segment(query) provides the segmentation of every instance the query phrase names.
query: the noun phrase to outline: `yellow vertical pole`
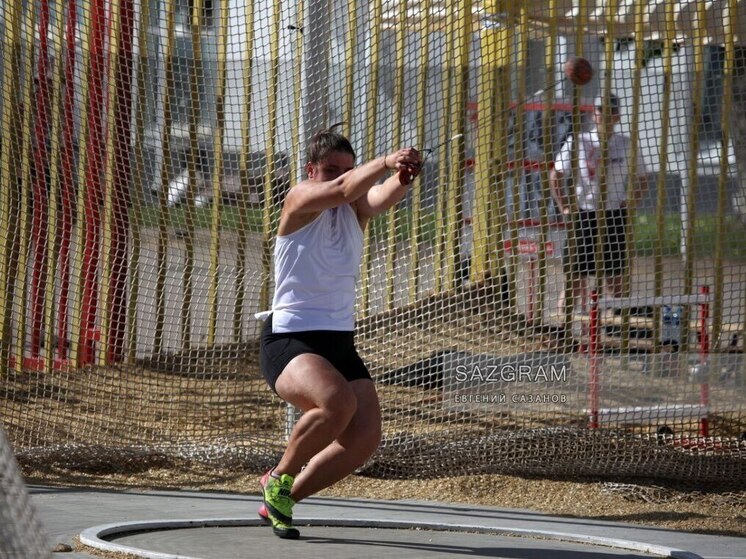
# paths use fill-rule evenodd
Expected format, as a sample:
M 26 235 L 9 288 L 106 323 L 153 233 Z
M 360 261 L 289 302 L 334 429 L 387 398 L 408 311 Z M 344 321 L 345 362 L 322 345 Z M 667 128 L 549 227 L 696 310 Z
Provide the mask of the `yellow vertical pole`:
M 371 74 L 364 127 L 367 131 L 365 139 L 365 153 L 367 158 L 372 158 L 376 151 L 375 137 L 376 139 L 377 117 L 379 73 L 380 51 L 380 32 L 382 17 L 382 0 L 374 0 L 373 6 L 371 26 L 372 39 L 369 54 L 370 58 Z M 373 233 L 374 223 L 370 222 L 366 230 L 365 241 L 361 265 L 361 300 L 359 312 L 362 317 L 367 316 L 370 310 L 370 288 L 371 276 L 373 272 L 371 251 L 374 249 L 373 245 L 375 241 Z
M 512 94 L 511 58 L 514 41 L 514 33 L 512 25 L 504 25 L 497 30 L 496 45 L 496 66 L 492 89 L 493 104 L 492 109 L 493 120 L 491 137 L 494 139 L 495 183 L 489 187 L 494 188 L 496 192 L 494 219 L 488 222 L 489 228 L 484 242 L 496 247 L 496 258 L 492 272 L 502 275 L 506 273 L 509 256 L 505 248 L 505 235 L 509 228 L 507 193 L 507 178 L 509 174 L 509 136 L 510 132 L 509 113 Z M 510 299 L 514 302 L 514 295 Z
M 20 301 L 18 305 L 17 334 L 15 338 L 16 346 L 15 351 L 16 361 L 22 369 L 23 363 L 26 334 L 27 296 L 27 269 L 29 236 L 30 232 L 29 215 L 31 211 L 31 204 L 29 194 L 33 189 L 31 176 L 32 154 L 32 139 L 34 135 L 34 102 L 34 72 L 33 65 L 35 57 L 34 41 L 35 33 L 34 27 L 36 16 L 36 3 L 27 4 L 23 20 L 21 35 L 22 42 L 26 42 L 26 47 L 22 59 L 24 81 L 22 85 L 23 107 L 23 119 L 21 139 L 22 143 L 21 168 L 22 173 L 20 191 L 19 232 L 20 239 L 17 266 L 12 270 L 11 277 L 12 281 L 17 282 L 17 291 Z M 36 141 L 45 141 L 45 138 L 37 138 Z
M 12 301 L 14 274 L 10 274 L 17 240 L 17 227 L 13 225 L 18 204 L 18 179 L 19 157 L 18 142 L 9 140 L 11 136 L 5 136 L 0 156 L 0 230 L 6 237 L 5 242 L 0 243 L 0 278 L 5 278 L 0 290 L 0 376 L 7 375 L 10 352 Z M 2 85 L 4 94 L 2 96 L 2 130 L 19 130 L 19 114 L 17 92 L 19 82 L 19 68 L 21 48 L 21 14 L 22 2 L 9 2 L 6 8 L 7 12 L 5 32 L 0 39 L 3 45 L 4 69 Z
M 399 4 L 399 24 L 396 28 L 396 36 L 395 40 L 396 46 L 396 68 L 394 82 L 394 111 L 392 129 L 392 137 L 393 147 L 397 148 L 401 146 L 402 138 L 402 125 L 404 98 L 404 82 L 405 78 L 404 67 L 405 41 L 407 29 L 405 25 L 407 10 L 407 0 L 401 0 Z M 398 254 L 397 232 L 401 230 L 401 213 L 396 205 L 395 207 L 391 208 L 385 217 L 388 223 L 385 263 L 386 284 L 385 309 L 388 310 L 394 307 L 396 261 Z
M 119 37 L 121 26 L 121 7 L 120 0 L 110 0 L 111 18 L 109 26 L 109 46 L 108 79 L 106 100 L 109 109 L 106 113 L 106 136 L 104 178 L 104 210 L 102 226 L 102 263 L 99 302 L 101 300 L 101 343 L 97 345 L 98 353 L 97 361 L 99 366 L 106 366 L 109 352 L 109 329 L 111 306 L 110 294 L 111 276 L 111 260 L 112 228 L 116 226 L 114 215 L 114 197 L 116 177 L 115 139 L 116 135 L 115 128 L 119 117 L 116 78 L 118 74 L 119 46 Z
M 434 287 L 437 294 L 445 288 L 451 287 L 444 281 L 443 273 L 445 256 L 446 220 L 446 212 L 449 183 L 449 162 L 448 153 L 456 147 L 451 143 L 445 145 L 438 155 L 437 192 L 436 196 L 435 219 L 434 265 L 435 275 Z M 452 136 L 453 132 L 450 128 L 449 113 L 453 97 L 451 83 L 453 74 L 447 50 L 442 54 L 441 79 L 441 120 L 439 128 L 444 138 Z
M 242 337 L 243 310 L 246 297 L 246 290 L 245 286 L 247 267 L 247 237 L 249 225 L 248 219 L 250 188 L 248 179 L 251 171 L 251 120 L 253 97 L 253 80 L 255 27 L 254 22 L 255 15 L 254 2 L 247 2 L 245 14 L 246 28 L 246 37 L 244 41 L 243 56 L 244 61 L 243 68 L 243 104 L 244 108 L 241 126 L 242 152 L 239 164 L 239 175 L 241 183 L 242 195 L 239 211 L 239 225 L 237 237 L 237 272 L 235 280 L 235 288 L 236 298 L 233 319 L 233 342 L 240 342 Z M 297 88 L 300 79 L 295 81 Z M 259 310 L 266 310 L 265 306 Z
M 54 367 L 54 351 L 53 347 L 54 335 L 55 290 L 55 273 L 58 261 L 58 213 L 57 209 L 59 198 L 60 157 L 61 149 L 60 143 L 61 123 L 61 92 L 64 73 L 64 60 L 62 43 L 64 34 L 64 3 L 60 0 L 55 0 L 54 7 L 56 18 L 56 26 L 52 32 L 52 46 L 55 63 L 51 105 L 52 109 L 51 130 L 51 143 L 49 179 L 49 212 L 48 224 L 50 236 L 47 246 L 47 269 L 46 276 L 48 280 L 45 287 L 45 322 L 47 326 L 45 334 L 46 360 L 46 373 L 51 373 Z M 58 343 L 65 343 L 62 339 Z
M 453 65 L 455 82 L 452 102 L 450 106 L 450 129 L 456 135 L 460 135 L 450 144 L 449 161 L 449 185 L 446 200 L 445 273 L 445 285 L 447 289 L 453 289 L 459 253 L 459 235 L 462 218 L 461 200 L 464 186 L 466 115 L 466 106 L 469 88 L 469 54 L 472 35 L 472 0 L 451 0 L 450 23 L 451 35 L 454 39 Z
M 581 131 L 580 92 L 580 86 L 572 86 L 572 131 L 574 140 L 571 147 L 571 161 L 572 177 L 579 177 L 580 173 L 578 156 L 579 150 L 579 143 L 577 139 Z M 588 15 L 588 0 L 579 0 L 577 4 L 578 10 L 575 19 L 575 54 L 581 58 L 584 54 L 584 40 L 586 31 Z M 565 284 L 565 312 L 564 323 L 566 331 L 571 332 L 572 311 L 578 302 L 574 300 L 572 286 L 574 279 L 571 274 L 567 274 Z M 568 259 L 572 262 L 577 256 L 577 240 L 574 233 L 575 226 L 568 231 L 567 247 Z M 577 198 L 573 192 L 568 198 L 569 202 L 571 219 L 576 220 L 578 207 Z
M 474 200 L 472 213 L 473 243 L 470 279 L 477 280 L 484 276 L 493 260 L 490 256 L 499 237 L 491 237 L 492 225 L 491 221 L 495 188 L 496 160 L 495 146 L 498 139 L 493 134 L 493 124 L 499 113 L 495 106 L 495 81 L 499 73 L 500 39 L 501 31 L 490 25 L 483 27 L 480 33 L 480 46 L 481 60 L 478 87 L 477 121 L 474 171 L 475 179 Z
M 612 91 L 612 75 L 616 45 L 615 20 L 617 12 L 618 0 L 608 0 L 606 10 L 605 32 L 607 39 L 604 45 L 604 60 L 605 70 L 601 92 L 602 97 L 605 101 L 602 110 L 602 119 L 605 124 L 599 132 L 600 151 L 601 155 L 598 171 L 599 181 L 599 199 L 597 216 L 598 234 L 595 244 L 595 254 L 597 286 L 599 293 L 603 294 L 604 273 L 604 240 L 607 236 L 608 230 L 606 211 L 610 209 L 607 205 L 608 181 L 609 141 L 611 130 L 612 111 L 609 101 Z
M 190 73 L 190 102 L 188 114 L 189 151 L 187 157 L 187 166 L 188 180 L 184 206 L 185 223 L 184 228 L 184 270 L 182 278 L 182 288 L 183 292 L 180 321 L 182 350 L 188 350 L 191 346 L 192 331 L 191 324 L 191 318 L 193 299 L 193 283 L 195 252 L 194 239 L 195 231 L 194 214 L 200 152 L 199 137 L 199 125 L 201 117 L 200 82 L 204 77 L 202 47 L 202 29 L 204 4 L 202 0 L 194 0 L 191 13 L 191 23 L 192 69 Z
M 630 157 L 628 173 L 627 194 L 627 199 L 632 201 L 637 185 L 638 168 L 637 164 L 639 152 L 640 108 L 642 100 L 642 71 L 645 61 L 645 23 L 646 15 L 644 3 L 637 3 L 634 8 L 634 29 L 635 61 L 633 72 L 630 130 Z M 632 258 L 635 251 L 634 226 L 636 219 L 636 204 L 629 204 L 627 219 L 625 226 L 627 245 L 624 270 L 622 277 L 622 296 L 626 298 L 631 295 L 631 280 Z M 630 330 L 630 310 L 627 306 L 622 311 L 621 355 L 626 356 L 629 348 Z
M 161 131 L 161 148 L 163 152 L 163 161 L 160 174 L 160 186 L 158 202 L 158 233 L 156 263 L 156 277 L 155 294 L 156 300 L 153 353 L 157 355 L 162 352 L 165 315 L 165 286 L 168 242 L 168 195 L 172 116 L 171 109 L 171 87 L 174 82 L 173 67 L 173 50 L 175 21 L 174 12 L 174 0 L 163 0 L 164 4 L 166 27 L 162 53 L 165 83 L 162 88 L 162 94 L 161 105 L 163 113 L 163 127 Z
M 304 46 L 302 33 L 297 33 L 297 37 L 295 50 L 296 62 L 296 78 L 294 88 L 294 112 L 295 116 L 292 133 L 293 140 L 291 145 L 295 146 L 299 153 L 304 153 L 301 136 L 301 122 L 303 90 L 302 69 Z M 304 171 L 297 155 L 290 158 L 290 181 L 293 182 L 300 179 L 301 175 Z M 298 21 L 304 21 L 304 3 L 299 1 L 296 5 L 298 11 L 297 16 Z M 348 84 L 348 103 L 352 103 L 352 99 L 354 92 L 354 84 Z M 350 116 L 347 125 L 352 126 L 352 116 Z M 351 12 L 350 17 L 354 17 L 354 12 Z M 351 27 L 351 34 L 354 27 Z
M 712 339 L 716 344 L 720 337 L 723 318 L 723 291 L 724 287 L 723 250 L 725 239 L 726 206 L 728 185 L 728 150 L 731 134 L 731 123 L 733 76 L 735 64 L 735 27 L 738 5 L 738 0 L 728 0 L 725 6 L 724 29 L 725 45 L 724 43 L 723 88 L 721 119 L 721 146 L 720 169 L 718 183 L 715 258 L 714 266 L 715 272 L 714 292 L 715 298 L 712 317 L 713 321 Z M 742 291 L 746 297 L 746 288 Z M 744 321 L 746 321 L 746 312 L 744 314 Z
M 354 71 L 355 59 L 355 51 L 357 47 L 357 39 L 358 7 L 357 0 L 348 0 L 347 4 L 348 16 L 348 26 L 345 58 L 346 64 L 345 99 L 344 120 L 347 126 L 351 128 L 354 118 L 354 100 L 355 82 L 356 76 Z M 406 4 L 406 1 L 402 3 Z
M 142 197 L 145 179 L 144 162 L 143 157 L 134 157 L 132 209 L 133 218 L 130 222 L 131 236 L 131 247 L 130 262 L 128 268 L 129 291 L 127 317 L 128 339 L 128 353 L 127 360 L 129 364 L 134 364 L 137 355 L 138 327 L 137 307 L 139 302 L 140 272 L 140 262 L 142 241 L 141 232 L 142 210 Z M 134 125 L 135 135 L 133 140 L 134 146 L 142 146 L 144 142 L 144 117 L 147 95 L 146 72 L 149 66 L 148 55 L 149 42 L 148 37 L 148 31 L 150 24 L 150 0 L 141 0 L 140 19 L 138 42 L 138 53 L 136 107 L 134 118 Z
M 553 106 L 556 98 L 554 83 L 557 34 L 557 21 L 558 13 L 557 0 L 549 0 L 547 7 L 547 14 L 549 23 L 548 36 L 545 40 L 545 55 L 544 59 L 545 75 L 544 109 L 542 115 L 542 134 L 543 160 L 540 170 L 541 194 L 539 199 L 540 229 L 540 243 L 538 257 L 538 297 L 536 315 L 541 320 L 545 306 L 548 271 L 548 262 L 546 244 L 549 237 L 549 164 L 553 161 L 554 125 L 555 112 Z
M 688 188 L 686 194 L 686 223 L 683 231 L 685 251 L 683 266 L 684 270 L 684 293 L 694 293 L 694 258 L 695 254 L 694 235 L 696 216 L 696 195 L 698 188 L 698 158 L 700 146 L 699 127 L 702 116 L 702 107 L 701 98 L 704 80 L 704 52 L 706 41 L 706 2 L 698 2 L 693 29 L 694 64 L 694 78 L 689 131 L 688 178 Z M 681 349 L 687 352 L 690 328 L 691 306 L 685 306 L 682 313 L 681 330 Z M 723 155 L 727 160 L 727 147 L 722 151 Z
M 657 182 L 656 215 L 656 240 L 654 244 L 654 287 L 656 296 L 661 296 L 663 288 L 663 240 L 665 232 L 665 204 L 666 200 L 665 181 L 668 165 L 668 149 L 670 130 L 670 121 L 666 116 L 670 114 L 671 100 L 671 89 L 673 77 L 672 61 L 674 52 L 675 28 L 675 17 L 674 4 L 670 2 L 664 5 L 665 19 L 663 39 L 664 45 L 663 65 L 664 73 L 664 86 L 661 110 L 661 138 L 659 146 L 659 152 L 660 168 Z M 654 322 L 656 330 L 660 321 L 660 308 L 656 306 L 654 314 Z M 660 337 L 656 335 L 654 342 L 655 352 L 660 350 Z
M 510 305 L 512 309 L 517 309 L 518 275 L 518 264 L 521 257 L 519 253 L 519 232 L 517 222 L 521 217 L 520 208 L 520 190 L 525 174 L 523 165 L 525 158 L 524 140 L 525 130 L 525 111 L 524 106 L 520 101 L 526 98 L 526 57 L 528 26 L 528 18 L 524 3 L 520 3 L 516 14 L 518 25 L 517 33 L 512 42 L 511 49 L 515 49 L 515 56 L 514 61 L 517 76 L 516 87 L 517 103 L 513 112 L 514 124 L 512 132 L 513 136 L 512 171 L 511 207 L 508 212 L 508 234 L 511 245 L 511 252 L 508 256 L 508 279 L 510 287 Z
M 214 134 L 213 147 L 214 166 L 212 178 L 212 201 L 211 232 L 208 298 L 208 319 L 207 346 L 213 346 L 215 342 L 218 312 L 219 267 L 222 200 L 221 187 L 223 178 L 224 160 L 224 153 L 223 146 L 225 122 L 225 102 L 224 98 L 226 79 L 228 8 L 227 2 L 219 7 L 217 51 L 217 74 L 215 98 L 216 106 L 216 121 Z M 278 42 L 277 31 L 272 40 Z
M 428 97 L 428 83 L 431 51 L 430 34 L 430 25 L 432 4 L 431 0 L 425 0 L 423 4 L 423 20 L 419 32 L 422 45 L 420 53 L 422 62 L 419 75 L 418 86 L 417 120 L 418 124 L 417 134 L 419 146 L 426 146 L 426 120 Z M 410 258 L 410 265 L 408 277 L 408 299 L 411 304 L 417 299 L 420 281 L 419 256 L 419 246 L 422 215 L 421 211 L 423 182 L 422 178 L 412 185 L 411 211 Z M 428 156 L 423 152 L 422 157 Z
M 276 164 L 275 149 L 275 140 L 277 132 L 277 87 L 279 79 L 279 31 L 281 12 L 281 0 L 275 0 L 274 5 L 273 22 L 274 28 L 270 41 L 270 58 L 272 65 L 270 76 L 268 99 L 268 113 L 265 143 L 266 164 L 264 178 L 264 196 L 262 262 L 262 308 L 269 308 L 269 284 L 272 262 L 272 241 L 276 227 L 273 211 L 273 185 Z

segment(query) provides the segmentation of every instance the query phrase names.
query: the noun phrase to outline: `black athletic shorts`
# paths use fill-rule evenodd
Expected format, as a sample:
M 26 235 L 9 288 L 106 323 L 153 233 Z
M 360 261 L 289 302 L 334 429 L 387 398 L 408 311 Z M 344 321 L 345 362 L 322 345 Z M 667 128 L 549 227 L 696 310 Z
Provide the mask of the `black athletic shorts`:
M 354 333 L 350 331 L 340 331 L 320 330 L 286 333 L 272 333 L 272 316 L 266 319 L 261 333 L 260 352 L 260 367 L 263 375 L 272 390 L 276 392 L 275 385 L 278 378 L 290 361 L 298 355 L 309 353 L 319 355 L 326 359 L 349 381 L 364 379 L 372 379 L 369 371 L 357 352 L 354 345 Z
M 597 273 L 596 256 L 596 247 L 600 226 L 598 216 L 599 212 L 591 210 L 580 210 L 573 220 L 570 232 L 574 239 L 568 239 L 567 249 L 568 253 L 565 259 L 565 270 L 568 274 L 582 277 Z M 602 247 L 603 263 L 599 273 L 606 276 L 614 276 L 621 275 L 625 267 L 627 247 L 626 234 L 627 211 L 623 208 L 605 211 L 605 221 L 606 235 Z

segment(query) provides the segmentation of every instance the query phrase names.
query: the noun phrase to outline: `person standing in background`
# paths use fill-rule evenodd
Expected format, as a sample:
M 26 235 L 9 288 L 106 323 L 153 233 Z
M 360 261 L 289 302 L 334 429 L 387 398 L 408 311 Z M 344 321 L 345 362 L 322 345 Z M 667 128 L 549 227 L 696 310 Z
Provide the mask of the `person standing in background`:
M 632 195 L 628 198 L 628 176 L 630 163 L 631 139 L 615 130 L 621 119 L 621 104 L 618 95 L 612 93 L 597 98 L 594 103 L 593 122 L 595 126 L 591 131 L 578 134 L 578 159 L 579 177 L 571 177 L 577 202 L 577 215 L 570 215 L 572 206 L 563 186 L 563 178 L 572 172 L 571 156 L 576 135 L 569 136 L 556 157 L 550 175 L 550 188 L 553 199 L 560 213 L 572 219 L 568 234 L 575 238 L 575 253 L 565 257 L 565 273 L 571 276 L 572 299 L 576 306 L 586 292 L 588 275 L 595 274 L 602 276 L 609 296 L 617 298 L 622 296 L 622 282 L 627 250 L 626 227 L 629 207 L 637 204 L 648 188 L 647 170 L 642 159 L 638 153 Z M 608 158 L 606 162 L 606 197 L 602 206 L 600 177 L 602 163 L 602 140 L 605 136 L 608 148 Z M 605 221 L 605 236 L 602 242 L 602 263 L 596 263 L 596 245 L 600 230 L 600 213 L 603 207 Z M 560 298 L 559 311 L 564 312 L 565 300 L 564 296 Z M 609 105 L 606 111 L 604 105 L 608 101 Z M 605 113 L 609 120 L 605 122 Z

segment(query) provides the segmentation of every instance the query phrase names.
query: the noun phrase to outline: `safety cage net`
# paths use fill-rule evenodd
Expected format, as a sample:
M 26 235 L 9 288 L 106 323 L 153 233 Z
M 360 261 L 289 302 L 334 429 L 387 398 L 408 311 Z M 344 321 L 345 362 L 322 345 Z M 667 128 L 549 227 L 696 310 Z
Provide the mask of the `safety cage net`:
M 154 467 L 259 471 L 277 460 L 295 416 L 266 386 L 258 367 L 259 313 L 270 308 L 273 291 L 273 245 L 284 194 L 305 176 L 305 148 L 312 133 L 336 123 L 354 146 L 359 163 L 409 145 L 420 149 L 425 164 L 402 202 L 368 224 L 357 292 L 356 343 L 378 386 L 385 424 L 382 445 L 360 473 L 391 478 L 493 473 L 557 476 L 638 477 L 743 486 L 746 476 L 746 242 L 746 2 L 721 2 L 389 0 L 310 2 L 211 0 L 18 0 L 0 5 L 0 420 L 14 452 L 0 451 L 0 472 L 14 457 L 26 472 L 135 472 Z

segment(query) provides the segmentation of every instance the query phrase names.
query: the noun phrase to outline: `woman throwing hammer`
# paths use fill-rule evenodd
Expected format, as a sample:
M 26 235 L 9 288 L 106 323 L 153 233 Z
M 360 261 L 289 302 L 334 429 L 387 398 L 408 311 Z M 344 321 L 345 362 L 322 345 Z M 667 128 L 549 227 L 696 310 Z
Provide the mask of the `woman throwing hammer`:
M 355 293 L 363 247 L 363 232 L 370 219 L 392 207 L 403 198 L 412 180 L 420 172 L 421 158 L 416 149 L 404 148 L 355 167 L 355 153 L 347 138 L 331 130 L 320 131 L 311 139 L 305 169 L 308 177 L 288 191 L 282 210 L 275 249 L 275 291 L 271 313 L 264 325 L 261 338 L 260 362 L 263 374 L 269 385 L 282 399 L 304 412 L 294 427 L 279 463 L 261 478 L 263 501 L 259 514 L 272 524 L 274 533 L 281 538 L 294 539 L 300 534 L 292 525 L 292 511 L 295 503 L 343 479 L 366 461 L 378 447 L 381 434 L 381 417 L 378 397 L 370 374 L 354 347 L 354 315 Z

